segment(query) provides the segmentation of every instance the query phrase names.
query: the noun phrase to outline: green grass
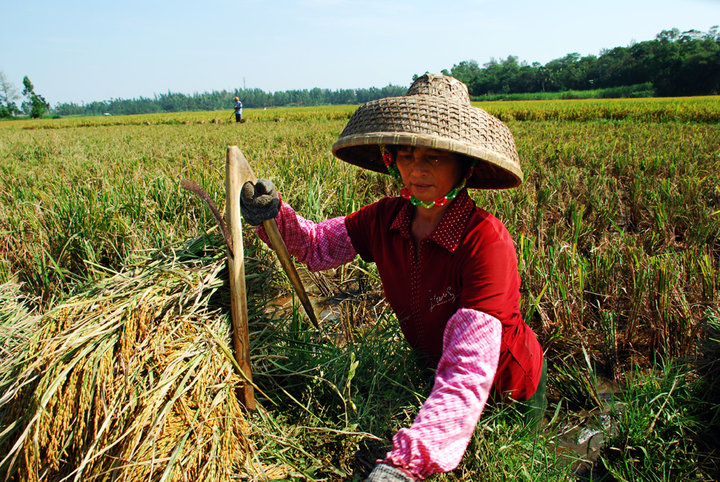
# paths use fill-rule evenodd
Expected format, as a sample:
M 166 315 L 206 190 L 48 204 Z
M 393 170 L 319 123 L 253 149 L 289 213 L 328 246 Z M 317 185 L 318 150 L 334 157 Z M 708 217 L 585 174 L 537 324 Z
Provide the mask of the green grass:
M 584 456 L 560 451 L 558 437 L 567 426 L 600 424 L 604 407 L 596 383 L 609 378 L 624 387 L 601 459 L 594 465 L 594 478 L 609 480 L 710 480 L 718 478 L 717 445 L 702 440 L 718 440 L 717 363 L 720 243 L 720 102 L 717 97 L 679 99 L 486 102 L 477 104 L 505 120 L 514 134 L 526 176 L 522 187 L 511 191 L 472 193 L 478 203 L 504 221 L 515 240 L 522 283 L 521 310 L 548 353 L 551 421 L 540 433 L 516 426 L 511 408 L 489 407 L 458 470 L 437 480 L 572 480 L 574 463 Z M 144 279 L 175 280 L 155 298 L 174 300 L 167 314 L 195 313 L 204 330 L 203 361 L 225 376 L 203 387 L 229 412 L 235 406 L 228 389 L 240 383 L 222 346 L 229 347 L 222 245 L 209 210 L 179 185 L 182 178 L 197 180 L 223 209 L 226 146 L 239 145 L 259 177 L 270 178 L 298 212 L 315 221 L 348 213 L 395 190 L 389 179 L 334 160 L 329 150 L 355 107 L 247 110 L 248 122 L 236 126 L 225 112 L 13 121 L 0 123 L 0 446 L 8 453 L 34 414 L 16 385 L 20 379 L 40 387 L 38 396 L 56 410 L 72 395 L 67 384 L 48 390 L 69 359 L 123 379 L 128 367 L 93 350 L 57 346 L 56 363 L 38 366 L 37 346 L 77 335 L 83 317 L 71 316 L 64 327 L 52 322 L 66 303 L 116 294 L 119 305 L 139 296 Z M 410 423 L 430 388 L 431 379 L 418 368 L 382 298 L 374 266 L 357 260 L 343 268 L 312 276 L 301 270 L 312 299 L 332 308 L 340 322 L 321 322 L 321 330 L 307 330 L 298 302 L 288 311 L 272 308 L 271 301 L 291 295 L 291 288 L 267 251 L 248 228 L 244 235 L 253 268 L 248 272 L 253 370 L 262 410 L 243 419 L 248 427 L 246 444 L 232 455 L 237 472 L 251 477 L 261 469 L 278 477 L 335 480 L 359 478 L 388 448 L 395 430 Z M 136 453 L 168 449 L 166 458 L 157 457 L 154 478 L 174 478 L 189 466 L 221 470 L 198 454 L 224 446 L 208 432 L 190 434 L 197 422 L 191 371 L 156 371 L 148 358 L 136 358 L 137 399 L 164 409 L 169 421 L 182 412 L 189 416 L 171 445 L 159 445 L 143 435 L 135 441 Z M 97 413 L 79 411 L 89 429 L 28 438 L 11 470 L 29 471 L 35 456 L 56 449 L 58 471 L 66 475 L 82 465 L 85 478 L 105 462 L 91 442 L 105 420 Z M 151 318 L 168 346 L 195 347 L 176 351 L 178 368 L 196 366 L 196 332 L 160 330 L 171 321 L 158 316 Z M 123 318 L 113 318 L 115 338 L 88 338 L 84 343 L 122 351 Z M 161 372 L 175 381 L 173 395 L 157 398 Z M 106 434 L 127 432 L 134 417 L 127 416 L 110 430 Z M 143 466 L 139 458 L 123 469 L 126 474 Z M 67 374 L 82 381 L 87 367 Z M 104 400 L 99 392 L 85 400 Z
M 603 464 L 614 478 L 620 480 L 683 480 L 696 477 L 702 473 L 703 466 L 708 467 L 708 462 L 699 452 L 700 435 L 703 430 L 702 415 L 697 411 L 698 384 L 691 381 L 689 368 L 667 364 L 657 366 L 656 371 L 648 372 L 644 369 L 636 368 L 627 373 L 627 382 L 621 404 L 616 404 L 611 413 L 617 424 L 615 431 L 609 439 L 604 453 Z M 712 462 L 710 468 L 718 462 Z

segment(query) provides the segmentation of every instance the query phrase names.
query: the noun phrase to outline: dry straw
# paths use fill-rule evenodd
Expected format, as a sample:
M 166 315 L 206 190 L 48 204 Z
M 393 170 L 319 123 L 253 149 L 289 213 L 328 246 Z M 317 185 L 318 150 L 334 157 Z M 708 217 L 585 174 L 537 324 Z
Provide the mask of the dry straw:
M 220 273 L 226 262 L 221 253 L 209 259 L 162 257 L 115 275 L 77 295 L 32 321 L 38 324 L 30 336 L 27 327 L 31 316 L 22 316 L 25 336 L 15 336 L 12 352 L 3 346 L 0 410 L 0 466 L 6 478 L 26 480 L 228 480 L 242 473 L 251 476 L 261 471 L 252 460 L 247 420 L 234 392 L 242 383 L 230 352 L 229 325 L 225 311 L 208 302 L 224 284 Z M 5 322 L 14 307 L 3 306 L 2 314 Z

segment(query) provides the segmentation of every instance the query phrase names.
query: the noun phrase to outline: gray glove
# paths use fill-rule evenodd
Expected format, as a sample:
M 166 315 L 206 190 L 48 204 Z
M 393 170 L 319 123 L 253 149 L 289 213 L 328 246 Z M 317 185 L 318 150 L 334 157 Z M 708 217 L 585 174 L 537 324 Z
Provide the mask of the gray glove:
M 279 212 L 280 206 L 280 198 L 272 182 L 266 179 L 259 179 L 254 185 L 249 181 L 244 184 L 241 190 L 240 197 L 240 205 L 242 215 L 246 222 L 254 226 L 258 226 L 266 220 L 275 218 Z
M 415 479 L 410 475 L 404 471 L 400 469 L 384 463 L 379 463 L 374 468 L 367 478 L 364 480 L 367 482 L 414 482 Z

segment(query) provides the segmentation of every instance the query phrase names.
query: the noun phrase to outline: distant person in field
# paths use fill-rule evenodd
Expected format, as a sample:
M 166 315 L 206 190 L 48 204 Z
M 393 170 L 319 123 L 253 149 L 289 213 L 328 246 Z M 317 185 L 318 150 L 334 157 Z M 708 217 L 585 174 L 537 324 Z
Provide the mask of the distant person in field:
M 519 186 L 523 177 L 513 137 L 507 127 L 498 119 L 471 105 L 466 85 L 451 77 L 427 74 L 414 81 L 406 95 L 368 102 L 357 109 L 332 149 L 334 155 L 345 162 L 393 176 L 400 188 L 399 197 L 386 197 L 351 214 L 316 224 L 299 216 L 287 203 L 281 201 L 271 181 L 263 180 L 242 186 L 241 209 L 246 220 L 257 227 L 258 235 L 269 244 L 261 221 L 274 217 L 290 252 L 312 270 L 326 270 L 351 261 L 358 255 L 377 266 L 387 300 L 395 312 L 405 338 L 423 361 L 436 369 L 433 387 L 412 425 L 394 434 L 392 450 L 375 466 L 367 481 L 411 481 L 454 469 L 459 464 L 488 398 L 517 401 L 528 423 L 538 424 L 546 407 L 545 390 L 546 366 L 541 345 L 519 312 L 520 280 L 513 241 L 502 222 L 474 204 L 467 189 L 504 189 Z
M 236 122 L 242 122 L 242 111 L 243 107 L 242 103 L 239 98 L 238 96 L 234 97 L 234 110 L 235 118 Z

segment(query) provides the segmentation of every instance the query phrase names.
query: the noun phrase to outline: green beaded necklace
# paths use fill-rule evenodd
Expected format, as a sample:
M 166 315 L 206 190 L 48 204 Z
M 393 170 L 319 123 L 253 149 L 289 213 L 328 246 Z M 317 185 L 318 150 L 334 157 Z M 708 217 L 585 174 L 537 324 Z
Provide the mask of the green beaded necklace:
M 412 205 L 430 209 L 436 206 L 443 206 L 456 197 L 462 189 L 464 189 L 468 179 L 472 176 L 473 171 L 477 161 L 473 160 L 471 165 L 466 174 L 459 184 L 448 192 L 446 195 L 434 201 L 424 202 L 412 195 L 403 182 L 399 170 L 390 153 L 384 144 L 379 146 L 383 161 L 388 171 L 393 178 L 400 189 L 401 196 L 409 201 Z

